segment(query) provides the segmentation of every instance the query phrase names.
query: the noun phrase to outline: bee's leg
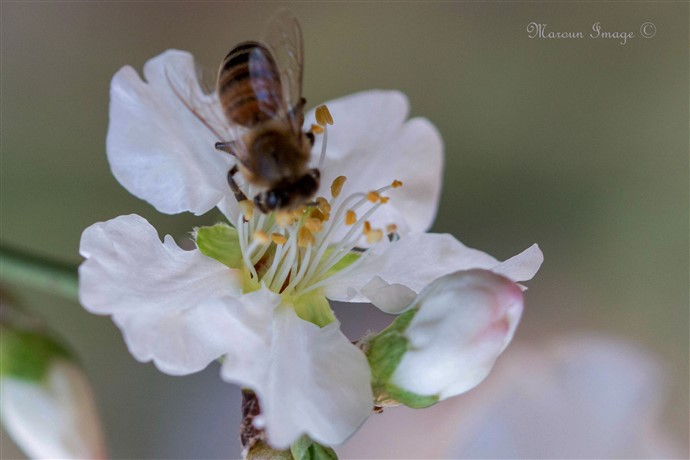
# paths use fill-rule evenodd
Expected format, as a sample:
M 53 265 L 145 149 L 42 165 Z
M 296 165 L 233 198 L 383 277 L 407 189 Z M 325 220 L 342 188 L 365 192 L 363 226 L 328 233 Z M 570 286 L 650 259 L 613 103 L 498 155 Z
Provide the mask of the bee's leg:
M 225 142 L 216 142 L 214 147 L 218 150 L 228 153 L 233 156 L 237 157 L 236 150 L 236 142 L 234 141 L 229 141 Z
M 234 179 L 234 175 L 239 171 L 238 165 L 234 165 L 229 171 L 227 177 L 228 183 L 231 189 L 232 190 L 237 201 L 240 202 L 248 199 L 246 195 L 242 191 L 239 186 Z

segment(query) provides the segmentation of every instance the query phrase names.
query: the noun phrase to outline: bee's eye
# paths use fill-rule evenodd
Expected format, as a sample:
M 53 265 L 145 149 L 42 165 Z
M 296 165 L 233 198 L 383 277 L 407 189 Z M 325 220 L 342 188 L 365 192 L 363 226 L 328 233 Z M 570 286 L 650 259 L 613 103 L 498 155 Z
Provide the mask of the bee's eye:
M 268 208 L 271 209 L 276 209 L 278 206 L 280 201 L 276 192 L 272 190 L 268 192 L 267 191 L 265 202 Z

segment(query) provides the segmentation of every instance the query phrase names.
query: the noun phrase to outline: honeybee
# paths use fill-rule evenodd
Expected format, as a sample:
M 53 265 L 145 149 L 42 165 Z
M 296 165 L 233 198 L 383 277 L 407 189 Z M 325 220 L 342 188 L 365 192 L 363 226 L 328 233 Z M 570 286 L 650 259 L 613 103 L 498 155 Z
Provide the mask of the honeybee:
M 234 156 L 237 161 L 227 174 L 228 183 L 238 201 L 248 199 L 234 178 L 239 171 L 248 183 L 264 189 L 253 198 L 254 205 L 264 213 L 275 210 L 296 208 L 308 202 L 319 188 L 320 174 L 319 169 L 308 167 L 314 140 L 313 133 L 303 131 L 305 100 L 302 96 L 303 50 L 301 29 L 297 20 L 289 10 L 283 9 L 273 15 L 267 24 L 264 42 L 248 41 L 239 44 L 229 51 L 221 63 L 216 82 L 216 92 L 228 129 L 217 129 L 173 85 L 173 90 L 192 113 L 213 132 L 219 140 L 215 145 L 216 149 Z M 222 140 L 222 131 L 234 132 L 233 140 Z

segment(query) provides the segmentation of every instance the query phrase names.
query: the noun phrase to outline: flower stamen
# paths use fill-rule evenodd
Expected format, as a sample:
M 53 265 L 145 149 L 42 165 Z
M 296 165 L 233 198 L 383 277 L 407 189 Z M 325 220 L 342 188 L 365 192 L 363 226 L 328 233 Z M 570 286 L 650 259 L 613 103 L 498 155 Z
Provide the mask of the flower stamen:
M 338 198 L 342 190 L 342 188 L 347 179 L 345 176 L 337 176 L 332 183 L 331 188 L 331 194 L 334 199 Z
M 267 233 L 261 230 L 256 230 L 253 234 L 253 240 L 261 244 L 265 244 L 270 243 L 270 239 Z
M 242 214 L 247 221 L 252 221 L 254 214 L 254 203 L 249 200 L 243 200 L 238 203 L 239 207 Z
M 315 244 L 315 239 L 313 234 L 306 226 L 302 226 L 299 230 L 298 241 L 298 246 L 302 248 L 307 248 L 307 247 Z
M 380 195 L 378 192 L 374 191 L 370 191 L 367 195 L 367 198 L 369 202 L 375 203 L 380 200 Z
M 315 117 L 318 124 L 324 127 L 327 125 L 333 125 L 333 119 L 331 114 L 329 110 L 326 105 L 322 105 L 317 107 L 315 111 Z
M 285 235 L 278 233 L 272 233 L 271 236 L 271 240 L 277 245 L 283 245 L 287 242 L 287 238 Z

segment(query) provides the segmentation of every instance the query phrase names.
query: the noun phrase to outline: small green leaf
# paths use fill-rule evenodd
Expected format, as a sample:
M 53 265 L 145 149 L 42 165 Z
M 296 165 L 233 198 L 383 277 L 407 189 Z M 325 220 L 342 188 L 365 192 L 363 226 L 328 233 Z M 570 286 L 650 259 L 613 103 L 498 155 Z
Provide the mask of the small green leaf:
M 335 317 L 330 307 L 328 300 L 318 291 L 313 291 L 288 301 L 292 304 L 297 315 L 302 319 L 310 322 L 320 327 L 324 327 L 334 321 Z
M 386 386 L 386 390 L 390 398 L 407 406 L 413 408 L 425 408 L 430 406 L 439 401 L 439 396 L 435 395 L 428 396 L 420 395 L 407 391 L 389 383 Z
M 298 439 L 291 447 L 291 453 L 295 460 L 337 460 L 338 458 L 336 453 L 332 448 L 321 445 L 315 442 L 305 435 Z
M 4 327 L 0 329 L 0 376 L 10 376 L 27 380 L 36 381 L 42 380 L 50 365 L 56 357 L 71 359 L 69 352 L 55 340 L 47 336 L 34 332 L 24 331 Z
M 196 242 L 197 246 L 202 253 L 207 256 L 215 259 L 231 268 L 241 268 L 243 263 L 242 255 L 239 242 L 237 230 L 226 224 L 221 223 L 208 227 L 201 227 L 196 230 Z

